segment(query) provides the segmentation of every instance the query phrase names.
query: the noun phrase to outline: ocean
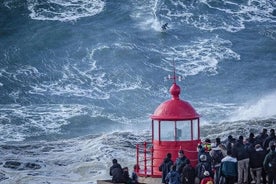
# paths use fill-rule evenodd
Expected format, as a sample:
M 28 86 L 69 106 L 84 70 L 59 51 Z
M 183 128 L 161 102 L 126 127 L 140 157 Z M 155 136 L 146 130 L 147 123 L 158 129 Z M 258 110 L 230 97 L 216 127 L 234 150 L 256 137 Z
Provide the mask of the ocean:
M 276 8 L 276 0 L 107 0 L 0 0 L 0 7 L 0 184 L 89 184 L 95 184 L 97 179 L 110 179 L 109 170 L 112 158 L 117 158 L 121 165 L 131 168 L 135 163 L 135 144 L 150 140 L 151 126 L 150 116 L 161 103 L 171 98 L 169 89 L 173 81 L 165 79 L 167 75 L 172 75 L 175 67 L 176 75 L 183 79 L 176 82 L 181 88 L 180 98 L 190 103 L 201 116 L 201 139 L 220 137 L 224 140 L 229 134 L 249 136 L 249 131 L 258 134 L 262 128 L 276 128 L 276 16 L 273 12 Z M 162 30 L 161 26 L 168 22 L 168 30 Z

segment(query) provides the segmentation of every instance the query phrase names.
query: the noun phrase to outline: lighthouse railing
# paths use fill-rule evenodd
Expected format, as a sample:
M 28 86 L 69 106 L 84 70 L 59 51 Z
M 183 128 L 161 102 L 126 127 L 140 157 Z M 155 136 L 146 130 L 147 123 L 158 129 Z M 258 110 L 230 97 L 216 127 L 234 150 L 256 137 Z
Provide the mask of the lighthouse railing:
M 164 148 L 154 147 L 152 143 L 150 142 L 142 142 L 144 143 L 137 144 L 136 147 L 136 172 L 139 176 L 152 177 L 161 177 L 161 173 L 162 174 L 159 170 L 159 166 L 162 161 L 165 158 L 162 156 L 160 157 L 158 153 L 162 152 L 167 153 L 173 153 L 174 156 L 177 155 L 177 154 L 179 150 L 179 146 L 173 147 L 175 148 L 171 147 Z M 185 154 L 190 160 L 192 165 L 195 166 L 198 160 L 197 156 L 198 154 L 197 150 L 196 149 L 197 141 L 188 141 L 190 142 L 185 142 L 186 147 L 186 149 L 184 145 L 181 149 L 185 152 Z M 192 148 L 187 150 L 187 146 L 188 147 Z M 174 157 L 173 160 L 177 159 Z
M 136 171 L 139 176 L 153 176 L 153 150 L 152 143 L 148 142 L 144 142 L 140 144 L 137 144 L 136 147 Z

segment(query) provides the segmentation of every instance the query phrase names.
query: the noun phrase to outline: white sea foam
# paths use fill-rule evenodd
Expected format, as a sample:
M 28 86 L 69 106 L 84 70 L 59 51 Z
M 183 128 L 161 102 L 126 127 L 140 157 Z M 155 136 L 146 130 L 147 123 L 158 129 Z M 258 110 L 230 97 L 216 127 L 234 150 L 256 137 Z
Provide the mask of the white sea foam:
M 11 9 L 12 0 L 7 0 L 3 2 L 4 6 L 10 9 Z
M 72 123 L 70 119 L 75 118 L 81 116 L 88 116 L 91 118 L 101 118 L 109 120 L 110 122 L 114 122 L 115 125 L 124 124 L 124 129 L 131 129 L 131 127 L 136 126 L 137 131 L 146 128 L 142 126 L 149 120 L 144 117 L 138 117 L 128 118 L 124 116 L 119 113 L 113 112 L 107 112 L 101 107 L 91 105 L 69 104 L 44 104 L 24 106 L 13 104 L 15 105 L 4 105 L 0 107 L 2 112 L 0 118 L 1 123 L 0 126 L 0 138 L 1 142 L 18 141 L 23 141 L 28 138 L 38 136 L 47 136 L 53 134 L 61 134 L 61 128 Z M 118 108 L 118 104 L 114 104 L 114 108 Z M 99 123 L 91 121 L 91 125 Z M 109 127 L 106 127 L 105 130 L 108 131 Z M 88 129 L 85 134 L 89 134 Z M 135 126 L 138 121 L 139 125 Z M 115 126 L 113 128 L 114 131 L 116 129 Z M 119 131 L 119 125 L 118 128 Z
M 84 17 L 93 16 L 102 12 L 105 5 L 105 2 L 101 0 L 81 0 L 83 1 L 77 0 L 41 0 L 28 0 L 28 8 L 31 13 L 30 12 L 30 16 L 32 19 L 41 20 L 46 20 L 67 21 L 74 21 L 80 18 Z
M 211 103 L 201 102 L 199 103 L 195 103 L 194 106 L 197 110 L 201 117 L 201 124 L 203 125 L 208 124 L 206 125 L 213 124 L 217 124 L 225 121 L 229 116 L 237 107 L 237 105 L 233 103 L 221 103 L 215 102 Z
M 96 58 L 100 54 L 108 53 L 113 60 L 113 55 L 115 50 L 118 52 L 122 52 L 132 50 L 133 46 L 126 43 L 116 43 L 111 45 L 99 45 L 94 48 L 90 51 L 88 51 L 86 56 L 79 62 L 74 63 L 71 61 L 62 66 L 62 73 L 61 77 L 55 80 L 45 81 L 38 83 L 30 83 L 32 89 L 27 93 L 41 95 L 54 95 L 68 97 L 81 97 L 93 99 L 109 99 L 111 94 L 117 92 L 131 90 L 142 89 L 140 88 L 146 89 L 146 86 L 142 87 L 142 80 L 141 76 L 137 75 L 132 75 L 136 72 L 131 72 L 132 68 L 129 68 L 127 73 L 122 73 L 122 70 L 125 70 L 122 61 L 118 60 L 120 63 L 111 72 L 109 69 L 109 61 L 102 61 L 101 65 L 97 64 L 101 59 Z M 51 72 L 59 72 L 54 67 Z M 35 73 L 38 77 L 44 74 Z M 24 73 L 25 69 L 20 72 L 16 73 Z M 106 54 L 106 58 L 110 57 Z M 115 65 L 113 62 L 111 65 Z
M 45 81 L 41 83 L 34 83 L 30 86 L 33 88 L 29 91 L 32 94 L 46 94 L 69 96 L 79 97 L 83 97 L 95 99 L 109 99 L 109 94 L 105 90 L 101 90 L 109 83 L 106 77 L 106 73 L 101 70 L 101 69 L 96 66 L 96 61 L 93 57 L 97 50 L 101 50 L 107 48 L 101 46 L 98 48 L 94 49 L 90 52 L 88 52 L 86 57 L 83 58 L 80 62 L 73 64 L 69 62 L 63 66 L 62 73 L 62 77 L 57 80 Z M 53 69 L 54 73 L 57 69 Z
M 205 4 L 211 9 L 216 11 L 220 14 L 225 13 L 226 16 L 222 16 L 225 21 L 218 22 L 215 24 L 216 28 L 212 26 L 204 27 L 211 30 L 218 29 L 224 29 L 231 32 L 236 32 L 242 29 L 244 29 L 245 25 L 243 24 L 246 22 L 263 22 L 267 21 L 270 22 L 274 22 L 276 21 L 271 14 L 271 13 L 275 7 L 272 6 L 275 6 L 272 2 L 264 0 L 261 1 L 257 0 L 251 0 L 247 2 L 243 3 L 238 3 L 234 1 L 230 0 L 219 1 L 215 0 L 210 1 L 204 0 L 200 1 Z M 218 18 L 216 15 L 216 19 Z
M 188 45 L 181 45 L 173 46 L 166 50 L 161 53 L 167 55 L 167 59 L 163 60 L 160 66 L 155 66 L 170 71 L 171 69 L 172 61 L 177 62 L 178 68 L 177 72 L 182 76 L 196 75 L 202 72 L 206 72 L 212 74 L 217 74 L 217 67 L 218 63 L 227 60 L 240 60 L 240 55 L 235 52 L 231 50 L 232 44 L 230 41 L 222 39 L 217 36 L 208 39 L 204 39 L 200 38 L 194 41 Z
M 230 121 L 247 120 L 252 120 L 257 119 L 255 120 L 263 119 L 276 118 L 276 111 L 275 107 L 276 99 L 276 92 L 272 92 L 272 93 L 265 95 L 261 97 L 257 97 L 237 108 L 239 109 L 235 110 L 229 119 Z
M 139 22 L 138 24 L 139 28 L 145 30 L 152 29 L 159 32 L 163 31 L 161 27 L 166 21 L 167 23 L 168 18 L 163 18 L 162 15 L 160 17 L 160 11 L 163 5 L 163 2 L 159 0 L 151 0 L 149 1 L 141 1 L 133 2 L 134 6 L 134 10 L 132 12 L 131 17 Z
M 4 173 L 8 179 L 0 182 L 5 183 L 14 183 L 31 184 L 47 182 L 55 184 L 70 184 L 68 183 L 85 184 L 89 183 L 96 184 L 96 179 L 106 179 L 110 178 L 109 173 L 109 169 L 113 158 L 117 158 L 119 162 L 123 167 L 127 166 L 131 171 L 135 161 L 134 157 L 136 152 L 135 152 L 134 147 L 137 142 L 145 141 L 145 137 L 143 133 L 135 135 L 128 132 L 111 132 L 107 134 L 100 134 L 95 136 L 51 142 L 32 142 L 31 144 L 21 145 L 14 145 L 5 149 L 1 149 L 2 161 L 13 160 L 22 163 L 36 163 L 40 165 L 40 169 L 35 170 L 25 169 L 27 170 L 14 171 L 11 169 L 1 168 L 1 173 Z
M 95 106 L 90 106 L 89 109 L 85 106 L 77 104 L 72 104 L 68 105 L 64 104 L 46 105 L 48 104 L 43 105 L 38 105 L 23 106 L 17 105 L 6 105 L 1 107 L 2 116 L 0 116 L 0 121 L 4 123 L 0 125 L 0 141 L 21 141 L 28 137 L 34 136 L 45 135 L 52 133 L 59 133 L 61 127 L 70 123 L 69 119 L 76 116 L 85 115 L 89 112 L 90 117 L 95 117 L 100 116 L 102 109 Z M 36 131 L 29 131 L 34 130 Z
M 41 183 L 64 184 L 69 184 L 73 183 L 78 184 L 96 184 L 96 179 L 110 179 L 109 172 L 109 168 L 112 164 L 111 162 L 113 158 L 116 158 L 123 167 L 128 166 L 131 172 L 136 160 L 135 157 L 136 151 L 134 146 L 138 143 L 142 143 L 150 140 L 150 132 L 140 132 L 136 134 L 122 131 L 118 132 L 113 131 L 105 134 L 101 134 L 79 138 L 48 142 L 40 141 L 26 143 L 22 144 L 4 145 L 0 152 L 2 156 L 0 161 L 4 163 L 7 161 L 16 161 L 22 163 L 34 163 L 38 164 L 42 167 L 36 170 L 28 169 L 18 170 L 2 167 L 0 172 L 9 178 L 0 182 L 6 184 L 11 183 L 32 184 Z M 235 137 L 239 135 L 247 136 L 250 130 L 253 131 L 258 132 L 262 126 L 262 122 L 234 122 L 230 123 L 220 124 L 217 126 L 212 125 L 202 126 L 201 130 L 204 135 L 201 135 L 212 139 L 219 136 L 224 140 L 230 133 Z M 273 123 L 267 126 L 273 126 Z
M 214 31 L 215 30 L 225 30 L 229 32 L 237 32 L 245 28 L 245 22 L 276 22 L 276 18 L 270 13 L 276 8 L 272 1 L 260 0 L 262 1 L 252 0 L 242 3 L 230 0 L 208 0 L 190 1 L 184 2 L 180 0 L 178 1 L 171 1 L 161 2 L 156 0 L 154 1 L 150 1 L 146 3 L 140 2 L 142 4 L 137 4 L 136 11 L 133 12 L 132 17 L 139 21 L 140 28 L 145 29 L 153 29 L 156 31 L 161 31 L 160 26 L 166 21 L 174 22 L 175 24 L 182 25 L 186 23 L 202 30 Z M 177 22 L 173 21 L 177 18 Z
M 19 67 L 21 68 L 16 69 L 16 71 L 12 74 L 13 76 L 12 78 L 18 82 L 23 82 L 27 80 L 30 80 L 35 79 L 43 75 L 38 71 L 38 69 L 37 68 L 29 65 L 25 65 L 23 66 Z

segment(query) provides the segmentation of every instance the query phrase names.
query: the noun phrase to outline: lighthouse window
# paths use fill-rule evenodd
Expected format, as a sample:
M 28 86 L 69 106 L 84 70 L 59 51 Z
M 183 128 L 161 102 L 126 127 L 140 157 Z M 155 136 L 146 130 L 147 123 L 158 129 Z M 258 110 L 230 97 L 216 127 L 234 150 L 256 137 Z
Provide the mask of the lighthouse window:
M 157 140 L 159 140 L 159 122 L 157 121 L 152 122 L 154 123 L 154 128 L 153 126 L 154 130 L 153 129 L 154 132 L 154 138 L 152 139 Z
M 199 123 L 198 119 L 193 119 L 195 120 L 174 121 L 153 121 L 153 138 L 154 140 L 167 141 L 186 141 L 195 140 L 199 139 L 199 129 L 198 125 Z
M 176 124 L 177 129 L 176 133 L 177 133 L 176 137 L 178 141 L 179 140 L 180 141 L 191 140 L 191 121 L 177 121 L 177 126 Z
M 193 120 L 193 140 L 195 140 L 199 139 L 198 132 L 198 120 L 196 119 L 197 120 Z
M 165 122 L 167 121 L 162 121 L 162 123 L 160 125 L 161 130 L 160 131 L 160 135 L 161 141 L 174 141 L 175 139 L 175 128 L 174 123 L 170 122 L 172 121 Z

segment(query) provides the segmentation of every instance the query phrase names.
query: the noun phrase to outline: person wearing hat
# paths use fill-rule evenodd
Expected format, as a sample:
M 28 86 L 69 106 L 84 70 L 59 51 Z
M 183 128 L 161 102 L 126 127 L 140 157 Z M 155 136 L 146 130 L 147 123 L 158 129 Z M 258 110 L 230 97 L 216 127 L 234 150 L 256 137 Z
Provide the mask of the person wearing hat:
M 211 177 L 209 172 L 207 171 L 204 172 L 204 177 L 201 181 L 200 184 L 214 184 L 214 181 L 212 177 Z
M 180 175 L 182 171 L 184 166 L 187 164 L 187 158 L 184 154 L 184 152 L 182 149 L 178 151 L 178 157 L 175 162 L 176 170 Z

